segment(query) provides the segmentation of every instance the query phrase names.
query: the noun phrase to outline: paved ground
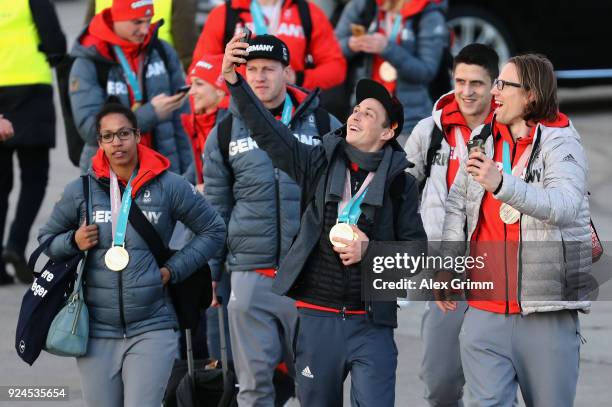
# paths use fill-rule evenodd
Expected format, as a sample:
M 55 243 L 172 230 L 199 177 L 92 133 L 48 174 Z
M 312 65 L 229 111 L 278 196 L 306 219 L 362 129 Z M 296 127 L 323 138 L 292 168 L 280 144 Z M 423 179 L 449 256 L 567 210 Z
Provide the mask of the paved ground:
M 612 120 L 612 87 L 575 90 L 562 90 L 561 95 L 564 111 L 570 115 L 583 138 L 590 164 L 590 189 L 593 193 L 591 201 L 593 215 L 602 239 L 612 241 L 612 209 L 609 204 L 612 193 L 612 170 L 610 163 L 612 156 L 612 146 L 609 127 Z M 0 385 L 70 385 L 71 400 L 61 406 L 82 406 L 79 380 L 74 360 L 42 354 L 33 367 L 29 367 L 18 359 L 13 348 L 15 328 L 21 298 L 26 287 L 21 284 L 10 287 L 0 288 L 0 326 L 5 327 L 0 332 Z M 581 317 L 583 335 L 589 340 L 581 349 L 581 367 L 576 406 L 606 407 L 611 405 L 612 395 L 612 314 L 612 302 L 600 301 L 594 304 L 591 314 Z M 399 313 L 400 328 L 395 332 L 400 355 L 396 393 L 398 406 L 425 406 L 422 397 L 423 389 L 418 377 L 421 354 L 421 344 L 419 338 L 420 316 L 423 304 L 414 304 Z M 45 202 L 33 230 L 33 237 L 50 213 L 52 206 L 68 181 L 78 176 L 78 172 L 68 161 L 61 126 L 58 122 L 58 147 L 52 152 L 50 181 Z M 80 1 L 56 2 L 63 26 L 71 42 L 80 30 L 85 5 Z M 14 404 L 0 402 L 0 405 L 36 406 L 44 403 L 22 403 Z M 9 220 L 14 212 L 15 194 L 12 195 Z M 608 294 L 605 298 L 612 301 L 612 295 Z M 610 291 L 610 282 L 606 288 Z M 607 252 L 612 253 L 612 246 Z M 29 250 L 34 248 L 32 243 Z

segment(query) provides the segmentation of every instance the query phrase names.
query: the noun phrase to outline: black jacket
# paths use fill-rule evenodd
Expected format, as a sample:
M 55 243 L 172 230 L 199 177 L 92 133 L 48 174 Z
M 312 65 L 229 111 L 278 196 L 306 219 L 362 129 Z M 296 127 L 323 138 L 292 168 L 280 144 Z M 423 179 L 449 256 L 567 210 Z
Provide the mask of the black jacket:
M 0 87 L 0 111 L 12 124 L 15 131 L 15 136 L 5 142 L 0 142 L 0 147 L 55 147 L 55 112 L 53 102 L 53 93 L 51 85 L 36 84 L 34 85 L 9 86 Z M 39 48 L 47 57 L 50 66 L 56 66 L 66 54 L 66 39 L 61 29 L 53 4 L 48 0 L 30 0 L 29 3 L 33 19 L 41 41 Z
M 298 234 L 280 266 L 272 290 L 281 295 L 286 295 L 296 282 L 310 254 L 317 247 L 325 221 L 324 210 L 326 202 L 341 200 L 344 182 L 345 164 L 339 146 L 345 131 L 341 129 L 324 136 L 322 144 L 313 147 L 299 143 L 289 130 L 275 119 L 260 102 L 240 75 L 236 85 L 229 85 L 230 92 L 246 124 L 252 131 L 251 135 L 261 149 L 267 152 L 276 167 L 284 171 L 301 186 L 303 196 L 312 198 L 304 202 L 305 209 Z M 372 228 L 370 241 L 423 241 L 427 239 L 418 210 L 418 188 L 414 177 L 403 172 L 408 165 L 405 154 L 395 142 L 385 147 L 385 154 L 361 206 L 363 216 Z M 397 327 L 396 302 L 366 302 L 366 310 L 373 323 Z M 392 200 L 390 194 L 391 182 L 398 176 L 405 176 L 404 189 L 399 200 L 398 212 L 394 218 Z

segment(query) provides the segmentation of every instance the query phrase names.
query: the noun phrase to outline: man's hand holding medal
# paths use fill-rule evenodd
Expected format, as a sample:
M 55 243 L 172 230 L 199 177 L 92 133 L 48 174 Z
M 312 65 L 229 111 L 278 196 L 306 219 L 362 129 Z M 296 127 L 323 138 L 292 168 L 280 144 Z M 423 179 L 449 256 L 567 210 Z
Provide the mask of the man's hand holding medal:
M 342 263 L 346 266 L 359 263 L 368 246 L 369 238 L 355 225 L 351 225 L 344 223 L 339 223 L 334 226 L 330 232 L 330 240 L 333 246 L 333 250 L 338 253 Z M 335 234 L 334 232 L 334 228 L 340 227 Z

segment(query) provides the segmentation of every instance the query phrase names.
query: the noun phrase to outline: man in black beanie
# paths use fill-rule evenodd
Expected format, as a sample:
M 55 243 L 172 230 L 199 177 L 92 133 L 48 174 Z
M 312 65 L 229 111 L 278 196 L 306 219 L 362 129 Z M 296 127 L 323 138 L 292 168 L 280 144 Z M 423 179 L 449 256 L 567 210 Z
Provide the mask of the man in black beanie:
M 394 406 L 397 353 L 392 331 L 397 325 L 396 302 L 365 301 L 361 289 L 361 271 L 359 265 L 369 241 L 424 241 L 426 237 L 418 210 L 418 189 L 414 178 L 403 171 L 410 165 L 396 139 L 403 126 L 403 108 L 395 97 L 391 97 L 384 87 L 371 80 L 361 80 L 357 86 L 357 104 L 344 127 L 323 137 L 321 145 L 308 146 L 298 142 L 290 130 L 278 123 L 258 100 L 234 67 L 252 57 L 253 51 L 238 33 L 227 45 L 222 70 L 233 99 L 258 146 L 269 155 L 274 165 L 286 172 L 302 189 L 302 213 L 299 231 L 279 269 L 273 287 L 274 292 L 295 299 L 298 310 L 298 333 L 294 342 L 299 401 L 302 406 L 338 406 L 343 404 L 343 382 L 349 372 L 352 380 L 351 399 L 353 406 Z

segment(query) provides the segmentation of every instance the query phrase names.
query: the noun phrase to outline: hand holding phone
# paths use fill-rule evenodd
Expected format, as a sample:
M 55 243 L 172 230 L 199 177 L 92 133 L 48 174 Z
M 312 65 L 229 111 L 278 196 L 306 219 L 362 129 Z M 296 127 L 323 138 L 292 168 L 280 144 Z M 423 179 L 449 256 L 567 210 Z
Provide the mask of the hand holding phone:
M 189 92 L 191 85 L 185 85 L 176 90 L 177 91 L 173 94 L 175 95 L 182 94 Z
M 350 26 L 352 35 L 356 37 L 358 37 L 362 36 L 366 34 L 366 30 L 364 26 L 359 24 L 351 24 Z
M 468 150 L 468 157 L 472 152 L 477 151 L 484 153 L 484 142 L 485 141 L 480 138 L 476 138 L 468 141 L 466 145 Z

